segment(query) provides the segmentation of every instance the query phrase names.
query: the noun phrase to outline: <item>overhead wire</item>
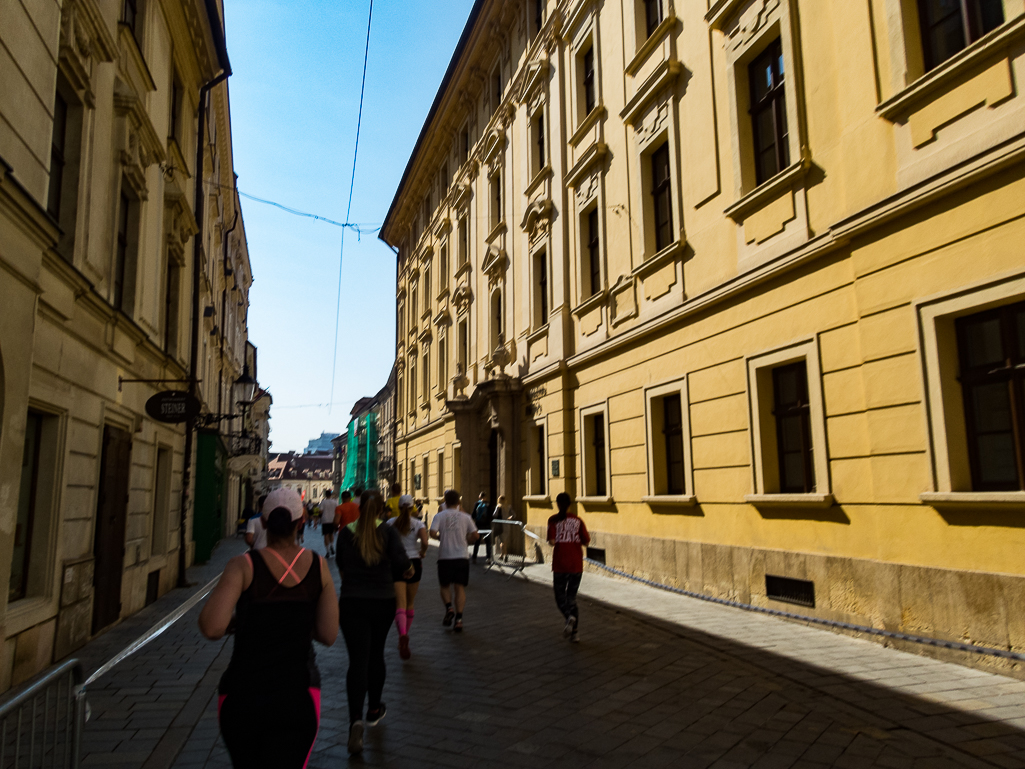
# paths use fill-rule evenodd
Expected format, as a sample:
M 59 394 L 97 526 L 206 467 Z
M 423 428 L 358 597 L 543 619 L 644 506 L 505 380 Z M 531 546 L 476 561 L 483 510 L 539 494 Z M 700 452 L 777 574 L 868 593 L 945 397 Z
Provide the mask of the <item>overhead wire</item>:
M 373 0 L 370 0 L 366 38 L 363 71 L 353 160 L 346 220 L 350 219 L 357 162 L 366 79 L 373 10 Z M 338 288 L 336 304 L 336 320 L 333 353 L 329 414 L 334 400 L 338 352 L 338 341 L 340 325 L 340 315 L 342 291 L 342 272 L 343 266 L 345 229 L 343 228 L 340 247 Z

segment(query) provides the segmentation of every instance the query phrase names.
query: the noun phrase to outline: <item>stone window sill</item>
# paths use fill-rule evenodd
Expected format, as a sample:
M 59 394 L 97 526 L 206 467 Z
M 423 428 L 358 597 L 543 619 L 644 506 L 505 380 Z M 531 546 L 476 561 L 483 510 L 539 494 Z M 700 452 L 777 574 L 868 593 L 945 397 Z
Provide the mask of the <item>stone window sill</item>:
M 917 105 L 950 88 L 960 76 L 989 58 L 1008 55 L 1008 45 L 1025 34 L 1025 14 L 999 27 L 970 45 L 930 71 L 897 94 L 877 106 L 876 112 L 888 120 L 895 121 L 913 111 Z
M 580 496 L 574 501 L 581 503 L 595 505 L 609 505 L 614 504 L 614 498 L 610 496 Z
M 926 492 L 918 496 L 922 502 L 938 509 L 1017 510 L 1025 511 L 1025 492 Z
M 744 500 L 748 503 L 760 508 L 800 507 L 811 508 L 827 508 L 832 506 L 835 501 L 832 494 L 822 494 L 810 493 L 808 494 L 757 494 L 745 495 Z
M 641 68 L 651 52 L 660 44 L 665 36 L 676 23 L 677 19 L 676 15 L 670 10 L 648 38 L 639 46 L 634 56 L 625 68 L 625 73 L 630 76 L 634 76 Z
M 789 188 L 798 180 L 804 177 L 811 165 L 810 158 L 801 159 L 763 183 L 745 195 L 736 202 L 724 210 L 724 214 L 738 223 L 743 221 L 748 215 L 766 203 L 774 199 L 785 189 Z
M 571 146 L 577 147 L 597 121 L 604 117 L 607 111 L 601 99 L 582 120 L 568 141 Z
M 696 495 L 653 495 L 642 497 L 642 501 L 653 507 L 691 507 L 696 505 L 697 501 Z
M 527 503 L 540 505 L 542 504 L 547 505 L 551 505 L 551 498 L 547 495 L 525 495 L 522 499 Z

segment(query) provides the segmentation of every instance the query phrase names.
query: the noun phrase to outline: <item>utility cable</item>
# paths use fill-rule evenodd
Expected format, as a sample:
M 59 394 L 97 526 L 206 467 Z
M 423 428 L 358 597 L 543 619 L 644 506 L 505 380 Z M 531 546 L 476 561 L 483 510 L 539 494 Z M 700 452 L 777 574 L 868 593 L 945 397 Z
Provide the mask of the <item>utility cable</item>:
M 326 217 L 297 210 L 277 202 L 257 197 L 241 191 L 237 191 L 239 195 L 248 199 L 276 207 L 294 215 L 310 218 L 339 227 L 351 229 L 357 232 L 358 235 L 365 234 L 371 234 L 381 230 L 380 226 L 363 223 L 339 222 Z
M 364 64 L 363 69 L 354 153 L 346 220 L 350 219 L 358 152 L 364 98 L 373 10 L 373 0 L 370 0 L 366 38 Z M 336 322 L 333 355 L 331 389 L 329 401 L 329 415 L 333 404 L 337 366 L 338 348 L 338 340 L 340 325 L 340 312 L 342 292 L 342 273 L 344 249 L 344 238 L 345 232 L 343 227 L 340 247 L 339 262 L 339 275 L 336 308 Z

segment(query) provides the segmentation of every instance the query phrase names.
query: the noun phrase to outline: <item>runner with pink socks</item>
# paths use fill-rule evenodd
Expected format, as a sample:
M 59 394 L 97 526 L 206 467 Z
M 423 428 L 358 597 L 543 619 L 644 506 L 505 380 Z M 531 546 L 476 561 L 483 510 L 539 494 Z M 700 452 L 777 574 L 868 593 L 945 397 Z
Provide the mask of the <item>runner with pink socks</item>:
M 399 514 L 388 521 L 389 525 L 393 526 L 402 539 L 406 554 L 413 564 L 414 572 L 412 577 L 406 578 L 399 576 L 395 584 L 396 596 L 395 622 L 399 633 L 399 655 L 404 660 L 410 659 L 411 653 L 409 647 L 409 630 L 415 615 L 414 604 L 422 574 L 422 560 L 427 551 L 429 539 L 425 525 L 421 520 L 412 516 L 413 502 L 411 495 L 401 495 L 399 502 Z

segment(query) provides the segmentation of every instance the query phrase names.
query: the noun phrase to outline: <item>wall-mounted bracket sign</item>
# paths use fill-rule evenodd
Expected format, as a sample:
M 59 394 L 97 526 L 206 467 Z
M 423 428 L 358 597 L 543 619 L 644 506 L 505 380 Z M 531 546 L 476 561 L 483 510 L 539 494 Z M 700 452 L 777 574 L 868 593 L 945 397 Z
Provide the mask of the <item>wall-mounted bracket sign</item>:
M 159 422 L 170 423 L 183 423 L 198 416 L 200 409 L 200 403 L 195 397 L 186 392 L 178 391 L 161 391 L 147 400 L 145 408 L 148 415 Z

